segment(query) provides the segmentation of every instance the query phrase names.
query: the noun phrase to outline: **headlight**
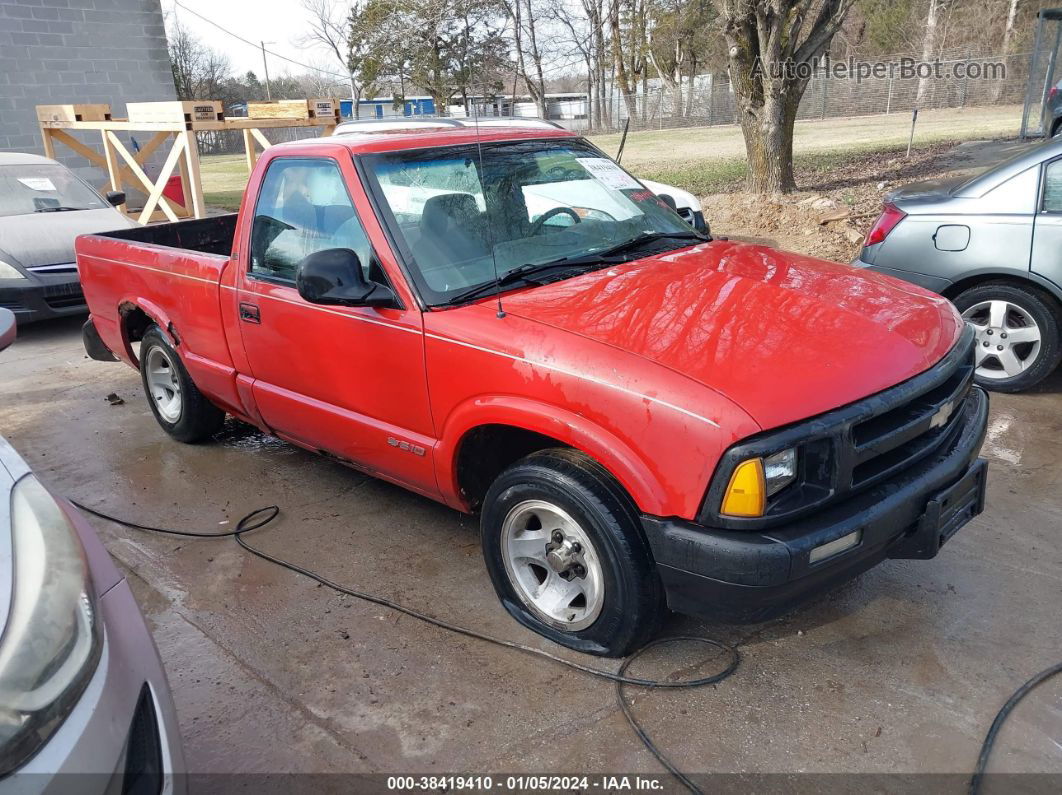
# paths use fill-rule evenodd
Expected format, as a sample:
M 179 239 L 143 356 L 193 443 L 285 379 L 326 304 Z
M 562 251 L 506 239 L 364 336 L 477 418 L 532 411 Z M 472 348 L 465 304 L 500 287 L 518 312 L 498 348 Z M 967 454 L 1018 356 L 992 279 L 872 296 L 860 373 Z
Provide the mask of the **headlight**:
M 0 279 L 22 279 L 26 278 L 24 274 L 19 271 L 7 262 L 0 260 Z
M 763 458 L 751 458 L 741 462 L 734 470 L 722 501 L 721 513 L 728 516 L 753 518 L 762 516 L 765 511 L 768 498 L 779 492 L 795 480 L 797 472 L 797 454 L 795 449 L 787 449 Z
M 61 724 L 94 672 L 101 651 L 102 632 L 86 559 L 79 538 L 54 499 L 31 474 L 21 479 L 12 490 L 11 519 L 13 582 L 10 610 L 0 643 L 0 776 L 9 773 L 31 757 Z
M 797 458 L 796 449 L 788 449 L 764 458 L 764 467 L 766 486 L 766 496 L 769 498 L 780 491 L 794 481 L 796 477 Z

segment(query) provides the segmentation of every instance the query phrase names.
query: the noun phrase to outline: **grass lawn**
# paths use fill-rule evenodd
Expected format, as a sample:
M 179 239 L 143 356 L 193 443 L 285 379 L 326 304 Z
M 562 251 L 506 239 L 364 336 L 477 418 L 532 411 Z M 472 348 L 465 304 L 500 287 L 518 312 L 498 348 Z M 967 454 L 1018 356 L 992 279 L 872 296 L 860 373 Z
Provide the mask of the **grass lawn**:
M 738 188 L 746 172 L 743 140 L 739 126 L 730 125 L 630 133 L 622 162 L 635 175 L 675 185 L 700 195 Z M 797 122 L 794 149 L 798 170 L 827 171 L 871 153 L 906 146 L 910 130 L 910 113 Z M 922 111 L 919 116 L 914 143 L 915 148 L 940 142 L 996 138 L 1016 135 L 1020 124 L 1021 106 L 1001 106 Z M 201 166 L 207 205 L 236 211 L 247 179 L 244 155 L 203 156 Z M 619 133 L 592 137 L 593 142 L 611 155 L 617 151 L 620 140 Z
M 220 155 L 202 156 L 201 161 L 201 172 L 204 188 L 204 198 L 207 205 L 234 211 L 238 210 L 248 177 L 246 160 L 243 154 L 237 155 Z

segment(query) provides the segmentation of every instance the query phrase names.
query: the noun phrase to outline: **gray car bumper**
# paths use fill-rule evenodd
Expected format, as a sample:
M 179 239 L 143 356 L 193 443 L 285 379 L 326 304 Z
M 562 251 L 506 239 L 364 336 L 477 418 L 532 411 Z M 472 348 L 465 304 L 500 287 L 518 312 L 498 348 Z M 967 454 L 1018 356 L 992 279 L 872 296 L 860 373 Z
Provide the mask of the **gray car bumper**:
M 77 272 L 68 274 L 34 275 L 26 279 L 0 279 L 0 306 L 12 310 L 19 324 L 35 321 L 87 313 L 87 308 Z
M 912 283 L 936 293 L 941 294 L 950 286 L 952 282 L 944 278 L 918 273 L 912 271 L 876 266 L 857 258 L 850 263 L 852 266 L 884 274 L 905 281 Z
M 122 780 L 144 774 L 142 767 L 153 764 L 155 741 L 159 752 L 163 795 L 182 795 L 185 791 L 185 770 L 175 710 L 156 648 L 125 578 L 103 595 L 99 603 L 105 629 L 105 644 L 98 667 L 76 707 L 44 746 L 26 765 L 1 783 L 5 793 L 25 794 L 78 792 L 91 795 L 123 791 Z

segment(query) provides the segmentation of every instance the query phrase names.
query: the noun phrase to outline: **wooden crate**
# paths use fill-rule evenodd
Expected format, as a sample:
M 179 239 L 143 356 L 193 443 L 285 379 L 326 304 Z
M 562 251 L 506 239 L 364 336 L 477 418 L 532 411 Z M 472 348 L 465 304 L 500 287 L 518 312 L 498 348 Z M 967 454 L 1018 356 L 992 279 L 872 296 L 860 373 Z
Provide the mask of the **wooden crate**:
M 38 122 L 53 122 L 108 121 L 112 118 L 109 104 L 60 104 L 56 105 L 36 105 Z
M 322 120 L 333 120 L 338 123 L 340 120 L 340 104 L 335 98 L 316 98 L 307 100 L 310 110 L 310 117 Z
M 224 119 L 223 108 L 221 101 L 205 100 L 186 101 L 140 102 L 127 103 L 128 121 L 133 122 L 215 122 Z
M 265 102 L 252 102 L 247 104 L 248 117 L 254 119 L 310 119 L 333 120 L 338 121 L 339 115 L 338 103 L 333 99 L 321 98 L 319 99 L 281 100 Z

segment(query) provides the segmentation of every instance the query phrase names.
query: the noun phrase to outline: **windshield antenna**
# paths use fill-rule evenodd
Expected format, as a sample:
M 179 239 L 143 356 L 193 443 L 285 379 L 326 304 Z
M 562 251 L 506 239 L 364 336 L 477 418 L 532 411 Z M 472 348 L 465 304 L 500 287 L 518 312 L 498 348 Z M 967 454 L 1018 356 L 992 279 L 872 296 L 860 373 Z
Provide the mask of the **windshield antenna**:
M 484 170 L 483 155 L 479 124 L 478 107 L 475 96 L 473 99 L 473 114 L 477 148 L 479 179 L 484 202 L 484 210 L 486 217 L 486 225 L 491 254 L 496 289 L 497 309 L 496 316 L 500 319 L 505 318 L 506 314 L 502 306 L 500 278 L 498 269 L 493 229 L 490 219 L 487 190 L 484 178 Z

